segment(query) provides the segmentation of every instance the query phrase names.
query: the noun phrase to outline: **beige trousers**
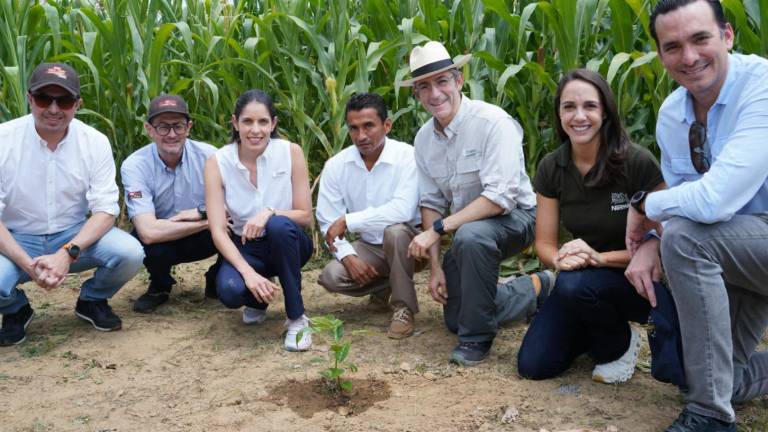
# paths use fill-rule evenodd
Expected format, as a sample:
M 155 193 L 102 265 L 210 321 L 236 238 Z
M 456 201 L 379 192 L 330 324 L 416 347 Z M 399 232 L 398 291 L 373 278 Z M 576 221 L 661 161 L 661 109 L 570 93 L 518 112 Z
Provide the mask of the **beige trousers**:
M 390 304 L 394 306 L 405 305 L 414 313 L 418 313 L 418 304 L 413 279 L 413 275 L 416 270 L 415 260 L 407 257 L 407 250 L 411 240 L 421 231 L 406 224 L 402 223 L 388 226 L 384 232 L 383 245 L 376 245 L 357 240 L 351 243 L 355 250 L 358 257 L 375 268 L 378 273 L 383 276 L 372 281 L 364 286 L 360 286 L 350 277 L 343 264 L 335 259 L 327 264 L 319 277 L 318 283 L 329 291 L 352 296 L 362 296 L 370 294 L 386 299 L 391 294 Z

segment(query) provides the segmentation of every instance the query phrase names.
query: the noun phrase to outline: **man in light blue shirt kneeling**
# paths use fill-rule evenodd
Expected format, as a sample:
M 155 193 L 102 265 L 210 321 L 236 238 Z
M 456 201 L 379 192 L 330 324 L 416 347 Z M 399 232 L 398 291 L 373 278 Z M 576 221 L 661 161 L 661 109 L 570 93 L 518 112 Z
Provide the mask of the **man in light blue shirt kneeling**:
M 130 155 L 124 162 L 121 168 L 127 211 L 135 229 L 132 233 L 140 240 L 145 252 L 144 264 L 149 274 L 150 282 L 147 292 L 138 298 L 134 304 L 134 312 L 150 313 L 169 299 L 169 294 L 176 281 L 169 273 L 175 264 L 199 261 L 217 253 L 208 228 L 204 199 L 203 168 L 208 157 L 216 151 L 215 147 L 188 138 L 192 125 L 185 100 L 175 95 L 162 95 L 151 101 L 145 129 L 154 141 Z M 217 260 L 209 269 L 205 276 L 205 296 L 216 299 L 215 277 L 221 260 Z
M 676 302 L 682 339 L 684 369 L 689 390 L 685 395 L 686 407 L 667 432 L 736 431 L 733 402 L 743 402 L 768 393 L 768 352 L 754 351 L 768 325 L 768 172 L 768 145 L 768 61 L 759 57 L 728 53 L 734 42 L 734 30 L 726 21 L 718 0 L 661 0 L 651 18 L 651 28 L 658 47 L 659 58 L 668 72 L 681 86 L 666 99 L 660 110 L 656 133 L 661 152 L 661 166 L 668 190 L 649 193 L 639 192 L 632 198 L 627 225 L 627 247 L 634 255 L 626 274 L 641 294 L 655 304 L 652 280 L 660 275 L 659 249 L 671 291 Z M 644 235 L 649 228 L 660 230 L 663 223 L 661 240 Z

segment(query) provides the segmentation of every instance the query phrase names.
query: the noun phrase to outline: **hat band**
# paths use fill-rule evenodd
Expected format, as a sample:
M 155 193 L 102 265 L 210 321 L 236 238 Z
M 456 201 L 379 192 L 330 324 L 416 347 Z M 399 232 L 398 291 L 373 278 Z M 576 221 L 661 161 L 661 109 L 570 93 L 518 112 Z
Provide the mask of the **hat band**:
M 422 66 L 412 71 L 412 76 L 414 79 L 420 76 L 451 66 L 455 63 L 450 59 L 446 59 L 438 61 Z

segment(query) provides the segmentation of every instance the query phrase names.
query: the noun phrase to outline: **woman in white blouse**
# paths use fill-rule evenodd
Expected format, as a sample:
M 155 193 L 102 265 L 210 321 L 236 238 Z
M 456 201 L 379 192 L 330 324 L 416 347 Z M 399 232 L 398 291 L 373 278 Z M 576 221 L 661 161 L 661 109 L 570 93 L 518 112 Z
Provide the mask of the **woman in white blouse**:
M 232 143 L 222 147 L 207 161 L 205 169 L 205 190 L 207 215 L 213 240 L 224 260 L 217 277 L 218 295 L 224 305 L 232 309 L 244 306 L 243 319 L 248 325 L 264 322 L 267 305 L 276 298 L 277 286 L 268 279 L 278 276 L 282 289 L 287 317 L 286 326 L 285 349 L 292 351 L 302 351 L 311 347 L 311 336 L 307 331 L 296 337 L 308 324 L 301 294 L 301 268 L 312 255 L 312 241 L 302 230 L 311 223 L 311 199 L 307 166 L 301 147 L 279 138 L 276 131 L 277 121 L 272 100 L 267 94 L 259 90 L 249 90 L 238 98 L 232 118 Z M 228 230 L 228 216 L 231 221 L 231 234 Z

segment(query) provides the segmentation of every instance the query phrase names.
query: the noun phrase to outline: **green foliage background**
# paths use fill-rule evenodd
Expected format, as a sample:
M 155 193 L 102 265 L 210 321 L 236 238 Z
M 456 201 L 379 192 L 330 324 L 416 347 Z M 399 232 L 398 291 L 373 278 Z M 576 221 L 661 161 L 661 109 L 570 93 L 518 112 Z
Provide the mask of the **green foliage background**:
M 385 96 L 395 121 L 392 136 L 410 142 L 427 115 L 405 88 L 396 88 L 393 83 L 407 74 L 407 57 L 412 47 L 431 39 L 443 41 L 453 55 L 473 52 L 474 58 L 465 68 L 468 96 L 500 105 L 520 121 L 524 128 L 528 169 L 532 174 L 539 159 L 558 144 L 554 138 L 552 98 L 562 72 L 581 65 L 599 71 L 608 79 L 618 99 L 622 116 L 635 142 L 654 148 L 653 133 L 657 108 L 673 87 L 658 61 L 648 31 L 649 12 L 656 0 L 247 0 L 240 1 L 192 0 L 66 0 L 60 1 L 0 0 L 0 122 L 28 113 L 26 100 L 27 80 L 34 66 L 44 61 L 70 62 L 82 75 L 84 106 L 77 115 L 109 135 L 118 164 L 129 154 L 149 141 L 142 128 L 150 99 L 162 93 L 180 93 L 189 102 L 195 124 L 193 137 L 219 145 L 228 142 L 229 120 L 236 97 L 247 88 L 261 88 L 276 97 L 281 133 L 304 147 L 313 177 L 318 175 L 325 160 L 349 144 L 343 118 L 345 101 L 355 92 L 373 91 Z M 768 51 L 768 0 L 722 0 L 737 33 L 736 51 L 764 54 Z

